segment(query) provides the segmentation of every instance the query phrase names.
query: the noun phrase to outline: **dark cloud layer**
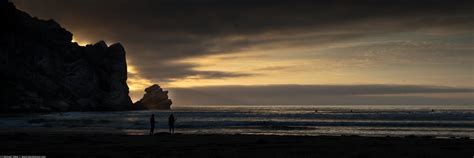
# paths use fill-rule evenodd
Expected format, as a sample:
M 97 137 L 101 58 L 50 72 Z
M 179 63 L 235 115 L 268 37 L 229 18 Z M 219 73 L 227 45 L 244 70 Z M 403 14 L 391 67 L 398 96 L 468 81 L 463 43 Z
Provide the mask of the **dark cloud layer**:
M 264 86 L 217 86 L 184 88 L 177 88 L 171 89 L 171 95 L 178 105 L 196 104 L 207 105 L 224 105 L 229 104 L 242 105 L 249 104 L 253 105 L 258 104 L 267 104 L 274 105 L 279 104 L 302 105 L 333 104 L 428 104 L 474 104 L 474 98 L 472 98 L 474 89 L 470 88 L 461 88 L 415 85 L 268 85 Z M 447 94 L 466 93 L 463 98 L 446 98 L 430 97 L 430 94 L 442 94 Z M 418 96 L 412 94 L 423 94 Z
M 143 65 L 140 68 L 140 74 L 146 77 L 153 79 L 158 79 L 162 82 L 167 82 L 175 80 L 189 77 L 201 79 L 220 79 L 232 77 L 244 77 L 253 76 L 259 74 L 251 73 L 232 72 L 216 71 L 212 71 L 194 70 L 195 65 L 186 63 L 174 63 L 166 61 L 161 61 L 154 64 L 147 65 Z
M 243 77 L 253 74 L 246 74 L 210 71 L 198 71 L 194 69 L 195 65 L 180 63 L 171 64 L 171 61 L 198 56 L 233 52 L 241 50 L 253 45 L 289 43 L 293 45 L 303 44 L 324 44 L 370 36 L 407 31 L 433 31 L 442 34 L 473 32 L 474 24 L 474 2 L 469 0 L 353 0 L 318 1 L 250 0 L 171 0 L 167 1 L 151 0 L 136 1 L 122 0 L 71 0 L 67 1 L 59 0 L 26 1 L 21 0 L 14 0 L 15 4 L 36 16 L 55 19 L 78 36 L 90 41 L 106 40 L 116 42 L 121 42 L 126 46 L 129 60 L 140 70 L 142 76 L 150 79 L 166 81 L 172 79 L 199 76 L 206 78 Z M 309 32 L 321 32 L 325 34 L 311 36 L 311 39 L 299 36 Z

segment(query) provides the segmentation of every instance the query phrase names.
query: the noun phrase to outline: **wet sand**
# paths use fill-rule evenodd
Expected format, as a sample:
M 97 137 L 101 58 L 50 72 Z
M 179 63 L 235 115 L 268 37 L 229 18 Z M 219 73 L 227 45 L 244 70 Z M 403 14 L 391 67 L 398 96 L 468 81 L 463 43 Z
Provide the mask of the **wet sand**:
M 136 136 L 120 134 L 93 133 L 29 132 L 23 132 L 2 131 L 0 135 L 0 155 L 43 155 L 47 157 L 161 157 L 261 157 L 358 157 L 362 158 L 379 157 L 397 158 L 416 157 L 438 157 L 442 158 L 451 157 L 463 157 L 470 158 L 474 156 L 474 139 L 439 139 L 416 137 L 370 137 L 348 136 L 273 136 L 251 135 L 202 135 L 180 134 L 172 135 L 161 133 L 154 136 Z

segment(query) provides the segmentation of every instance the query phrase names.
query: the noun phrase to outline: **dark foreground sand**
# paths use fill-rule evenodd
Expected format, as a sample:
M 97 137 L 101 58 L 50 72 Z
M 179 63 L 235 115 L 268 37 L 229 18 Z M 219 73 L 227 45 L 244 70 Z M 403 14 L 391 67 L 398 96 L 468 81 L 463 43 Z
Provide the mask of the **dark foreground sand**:
M 154 136 L 134 136 L 118 134 L 64 133 L 35 133 L 13 132 L 1 132 L 0 137 L 0 155 L 44 155 L 48 157 L 146 157 L 218 157 L 226 158 L 241 157 L 339 157 L 380 158 L 384 157 L 403 158 L 410 157 L 470 158 L 474 157 L 474 139 L 438 139 L 410 137 L 410 138 L 341 136 L 320 136 L 316 137 L 294 136 L 267 136 L 245 135 L 185 135 L 179 134 L 175 135 L 161 134 Z

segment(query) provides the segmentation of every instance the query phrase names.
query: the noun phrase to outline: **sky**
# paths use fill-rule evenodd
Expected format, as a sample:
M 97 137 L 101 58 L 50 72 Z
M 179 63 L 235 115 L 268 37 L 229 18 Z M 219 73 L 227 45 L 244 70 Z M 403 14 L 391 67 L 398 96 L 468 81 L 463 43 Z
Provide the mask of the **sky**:
M 74 34 L 73 40 L 81 45 L 92 44 L 102 40 L 109 44 L 121 42 L 127 51 L 128 83 L 132 100 L 141 99 L 144 88 L 156 83 L 168 90 L 175 104 L 382 104 L 474 104 L 474 2 L 466 0 L 339 0 L 329 1 L 283 0 L 139 0 L 132 1 L 122 0 L 45 0 L 39 1 L 13 0 L 17 7 L 40 19 L 53 19 Z

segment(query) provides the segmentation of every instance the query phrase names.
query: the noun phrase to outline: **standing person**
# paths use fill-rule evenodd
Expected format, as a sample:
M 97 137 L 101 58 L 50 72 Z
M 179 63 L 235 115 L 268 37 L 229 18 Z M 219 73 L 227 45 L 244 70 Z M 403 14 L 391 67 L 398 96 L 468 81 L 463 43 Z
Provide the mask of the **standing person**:
M 170 134 L 174 134 L 174 124 L 177 119 L 175 118 L 173 114 L 171 114 L 168 119 L 169 127 Z
M 150 120 L 150 127 L 151 125 L 150 129 L 150 133 L 148 134 L 153 135 L 154 133 L 155 123 L 155 119 L 154 114 L 152 114 Z

